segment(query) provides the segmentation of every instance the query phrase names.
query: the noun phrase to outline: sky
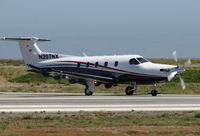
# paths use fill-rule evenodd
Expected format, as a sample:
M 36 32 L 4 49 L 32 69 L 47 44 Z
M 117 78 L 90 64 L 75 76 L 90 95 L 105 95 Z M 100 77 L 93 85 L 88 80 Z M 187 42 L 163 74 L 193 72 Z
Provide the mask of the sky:
M 179 58 L 200 58 L 200 0 L 0 0 L 0 37 L 33 37 L 46 38 L 52 40 L 51 42 L 41 43 L 37 43 L 42 51 L 61 53 L 72 55 L 82 56 L 82 52 L 84 52 L 89 56 L 105 55 L 138 54 L 148 58 L 172 58 L 172 53 L 175 49 Z M 17 43 L 0 41 L 0 59 L 22 59 Z

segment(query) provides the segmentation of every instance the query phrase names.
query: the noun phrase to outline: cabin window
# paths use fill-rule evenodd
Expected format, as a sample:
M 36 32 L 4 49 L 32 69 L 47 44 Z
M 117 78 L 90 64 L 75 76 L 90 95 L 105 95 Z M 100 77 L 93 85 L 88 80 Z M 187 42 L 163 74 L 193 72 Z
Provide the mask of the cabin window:
M 77 67 L 80 68 L 80 63 L 77 63 Z
M 90 63 L 88 61 L 86 64 L 86 67 L 89 67 Z
M 138 65 L 136 64 L 141 64 L 134 58 L 133 58 L 129 60 L 129 64 L 133 65 L 132 64 Z
M 95 67 L 98 67 L 99 63 L 97 61 L 95 64 Z
M 106 67 L 108 66 L 108 62 L 106 61 L 104 64 L 105 68 Z
M 117 67 L 118 65 L 118 61 L 115 61 L 114 66 Z
M 141 57 L 142 58 L 137 58 L 137 60 L 141 63 L 149 62 L 147 60 Z

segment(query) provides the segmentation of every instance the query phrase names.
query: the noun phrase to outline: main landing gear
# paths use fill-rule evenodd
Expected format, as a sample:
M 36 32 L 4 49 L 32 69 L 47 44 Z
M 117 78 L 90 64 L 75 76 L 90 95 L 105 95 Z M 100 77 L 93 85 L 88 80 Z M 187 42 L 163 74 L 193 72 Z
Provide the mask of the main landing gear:
M 135 82 L 133 85 L 127 87 L 125 91 L 126 95 L 133 95 L 134 92 L 137 92 L 137 86 Z M 152 97 L 153 96 L 157 96 L 158 93 L 156 89 L 156 85 L 157 84 L 153 83 L 153 90 L 151 92 Z
M 126 95 L 133 95 L 134 92 L 137 91 L 137 86 L 135 82 L 132 86 L 128 86 L 125 91 Z
M 86 85 L 85 92 L 86 97 L 87 96 L 91 96 L 93 94 L 95 87 L 95 82 L 93 80 L 89 80 L 87 81 L 85 87 Z

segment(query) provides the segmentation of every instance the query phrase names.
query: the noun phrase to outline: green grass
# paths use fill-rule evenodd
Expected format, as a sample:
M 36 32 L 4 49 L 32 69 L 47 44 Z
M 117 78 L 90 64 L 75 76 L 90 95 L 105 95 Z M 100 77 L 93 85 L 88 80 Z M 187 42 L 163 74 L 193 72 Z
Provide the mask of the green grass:
M 155 63 L 168 64 L 172 65 L 176 65 L 176 61 L 175 63 L 174 59 L 148 59 L 152 62 Z M 193 65 L 197 65 L 200 64 L 200 59 L 189 59 L 191 60 L 191 64 Z M 179 60 L 179 65 L 183 65 L 187 60 L 188 59 L 179 59 L 178 62 Z
M 6 60 L 0 60 L 0 66 L 24 66 L 24 61 L 22 60 L 12 60 L 8 59 Z
M 185 82 L 196 83 L 200 83 L 200 70 L 185 70 L 187 71 L 183 73 L 183 77 Z
M 24 75 L 19 75 L 16 77 L 9 80 L 10 82 L 25 83 L 39 83 L 44 82 L 42 83 L 57 84 L 55 83 L 63 84 L 67 84 L 68 86 L 69 82 L 68 81 L 64 79 L 60 79 L 58 80 L 54 79 L 51 77 L 46 77 L 41 74 L 35 73 L 28 73 Z M 183 73 L 183 77 L 185 82 L 192 83 L 200 83 L 200 70 L 193 70 L 189 69 L 191 70 L 185 70 L 187 71 Z M 178 80 L 180 79 L 176 78 L 171 82 L 175 82 L 180 81 Z M 11 72 L 8 72 L 8 76 L 9 75 L 13 73 L 11 69 Z M 2 68 L 1 70 L 0 68 L 0 74 L 1 72 Z
M 41 128 L 46 127 L 50 127 L 55 128 L 53 127 L 62 128 L 67 126 L 70 127 L 76 128 L 83 127 L 81 128 L 88 127 L 100 127 L 98 128 L 107 127 L 128 126 L 136 125 L 141 126 L 185 126 L 200 125 L 200 121 L 199 114 L 197 118 L 196 115 L 200 113 L 171 113 L 153 114 L 149 114 L 142 112 L 134 113 L 136 112 L 116 113 L 107 112 L 101 111 L 103 112 L 96 112 L 90 113 L 86 112 L 82 112 L 75 114 L 60 116 L 56 115 L 37 116 L 27 115 L 21 118 L 9 118 L 11 119 L 1 121 L 0 123 L 5 124 L 6 127 L 2 128 L 7 128 L 6 122 L 11 126 L 15 126 L 21 128 L 35 128 L 39 127 Z
M 0 68 L 0 76 L 6 78 L 6 79 L 10 79 L 20 75 L 24 75 L 22 74 L 26 73 L 25 70 L 21 69 L 9 68 Z
M 0 60 L 0 66 L 24 66 L 24 61 L 22 60 L 11 60 L 7 59 L 9 60 Z M 174 60 L 175 59 L 149 59 L 150 61 L 155 63 L 170 64 L 174 64 L 174 65 L 176 64 Z M 200 64 L 200 59 L 198 59 L 192 58 L 191 61 L 192 64 Z M 179 63 L 180 65 L 184 64 L 187 60 L 188 59 L 179 59 Z
M 82 87 L 75 85 L 69 85 L 69 81 L 65 79 L 61 79 L 57 80 L 51 77 L 45 77 L 41 74 L 35 73 L 28 73 L 24 70 L 22 69 L 4 68 L 0 68 L 0 73 L 2 78 L 8 79 L 8 81 L 15 83 L 24 83 L 30 86 L 26 88 L 20 86 L 18 87 L 14 87 L 10 89 L 2 87 L 0 90 L 2 92 L 10 91 L 15 92 L 59 92 L 78 93 L 83 93 L 84 91 L 84 87 Z M 157 84 L 157 89 L 159 93 L 166 94 L 200 94 L 200 69 L 188 69 L 183 73 L 183 77 L 186 84 L 186 89 L 183 91 L 179 82 L 179 78 L 176 78 L 170 82 L 166 82 Z M 95 88 L 95 93 L 124 93 L 124 91 L 127 85 L 121 85 L 107 89 L 102 84 L 101 86 Z M 138 87 L 138 92 L 141 93 L 149 93 L 152 89 L 152 85 L 142 85 Z M 54 88 L 56 87 L 49 88 L 49 84 L 60 84 L 61 86 Z
M 69 85 L 69 84 L 68 80 L 62 79 L 57 80 L 51 77 L 46 77 L 41 74 L 35 73 L 27 73 L 29 74 L 21 75 L 20 75 L 16 77 L 9 80 L 10 82 L 23 83 L 34 83 L 39 85 L 41 83 L 55 84 L 59 83 L 57 84 L 62 84 Z
M 7 129 L 8 125 L 4 123 L 3 123 L 1 124 L 0 125 L 0 129 L 3 130 Z
M 195 118 L 200 118 L 200 113 L 195 113 Z
M 185 82 L 188 83 L 200 83 L 200 70 L 196 69 L 195 70 L 193 69 L 187 69 L 182 75 Z M 179 78 L 177 77 L 178 78 L 174 78 L 171 82 L 179 82 Z
M 22 118 L 25 120 L 31 120 L 33 117 L 30 115 L 26 115 Z
M 58 115 L 57 114 L 41 113 L 29 114 L 31 113 L 21 113 L 25 115 L 18 115 L 12 114 L 12 116 L 2 117 L 0 124 L 6 124 L 4 128 L 0 131 L 7 135 L 16 136 L 32 133 L 35 131 L 44 131 L 43 135 L 47 135 L 46 131 L 49 134 L 55 135 L 55 132 L 60 132 L 66 129 L 72 131 L 66 134 L 67 135 L 75 134 L 76 135 L 94 135 L 103 134 L 108 135 L 113 133 L 112 128 L 116 134 L 121 135 L 132 135 L 139 134 L 153 136 L 161 135 L 172 136 L 170 135 L 177 136 L 182 136 L 192 133 L 196 134 L 200 134 L 200 123 L 199 112 L 188 111 L 186 112 L 114 112 L 108 112 L 104 111 L 98 112 L 86 112 L 82 111 L 78 113 L 62 113 Z M 184 131 L 184 128 L 191 128 L 191 131 Z M 79 134 L 74 133 L 78 131 L 81 130 Z M 157 132 L 156 129 L 163 129 Z M 116 131 L 121 129 L 123 132 Z M 101 133 L 105 130 L 107 133 Z M 165 130 L 169 128 L 169 131 Z M 102 129 L 103 131 L 98 131 Z M 65 135 L 63 132 L 62 135 Z M 150 131 L 153 129 L 154 131 Z
M 21 136 L 17 133 L 13 133 L 15 132 L 11 133 L 7 136 Z

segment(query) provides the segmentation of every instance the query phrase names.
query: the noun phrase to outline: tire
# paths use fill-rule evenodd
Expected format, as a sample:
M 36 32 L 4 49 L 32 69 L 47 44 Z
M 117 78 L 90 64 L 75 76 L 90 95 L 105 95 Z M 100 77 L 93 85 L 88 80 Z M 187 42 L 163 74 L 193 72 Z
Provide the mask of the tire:
M 88 89 L 88 86 L 86 86 L 85 90 L 85 94 L 86 96 L 90 96 L 94 93 L 92 92 Z
M 134 92 L 133 88 L 134 87 L 128 86 L 125 91 L 126 95 L 133 95 L 133 91 Z
M 151 92 L 152 96 L 157 96 L 157 90 L 153 89 Z
M 104 87 L 107 88 L 111 88 L 112 86 L 112 84 L 105 84 Z
M 96 86 L 98 86 L 102 84 L 100 82 L 96 82 L 95 85 Z

